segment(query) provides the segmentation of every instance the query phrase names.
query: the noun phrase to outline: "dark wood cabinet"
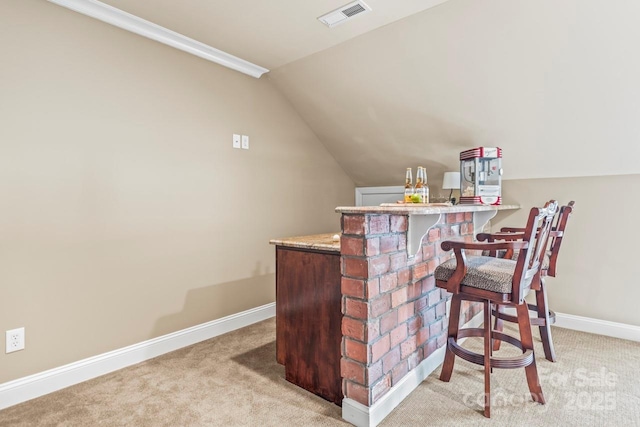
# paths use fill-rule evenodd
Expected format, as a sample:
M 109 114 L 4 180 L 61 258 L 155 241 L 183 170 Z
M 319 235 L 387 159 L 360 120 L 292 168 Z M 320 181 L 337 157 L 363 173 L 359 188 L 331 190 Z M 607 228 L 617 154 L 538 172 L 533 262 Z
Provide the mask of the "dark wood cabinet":
M 299 386 L 336 404 L 341 405 L 343 396 L 340 369 L 342 333 L 340 252 L 335 252 L 276 246 L 276 331 L 277 361 L 285 366 L 286 379 Z

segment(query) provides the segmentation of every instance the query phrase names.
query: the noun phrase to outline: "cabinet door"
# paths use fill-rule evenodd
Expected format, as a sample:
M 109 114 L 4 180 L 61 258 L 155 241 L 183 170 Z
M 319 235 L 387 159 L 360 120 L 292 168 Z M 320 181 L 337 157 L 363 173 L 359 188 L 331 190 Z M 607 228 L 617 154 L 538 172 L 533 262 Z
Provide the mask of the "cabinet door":
M 277 247 L 276 253 L 276 274 L 277 352 L 278 361 L 285 365 L 286 379 L 334 403 L 341 404 L 342 394 L 340 367 L 342 334 L 340 254 L 333 252 L 309 251 Z

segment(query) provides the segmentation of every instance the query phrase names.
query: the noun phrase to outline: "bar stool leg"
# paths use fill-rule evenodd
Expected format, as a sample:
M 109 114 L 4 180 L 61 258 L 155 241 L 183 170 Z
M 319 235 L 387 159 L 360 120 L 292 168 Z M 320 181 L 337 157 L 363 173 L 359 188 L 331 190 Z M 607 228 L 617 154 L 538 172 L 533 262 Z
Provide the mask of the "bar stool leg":
M 441 372 L 440 379 L 445 382 L 449 382 L 453 371 L 455 359 L 455 355 L 450 349 L 448 344 L 449 338 L 453 338 L 457 342 L 459 326 L 459 319 L 462 299 L 459 294 L 453 294 L 452 299 L 449 319 L 448 334 L 448 338 L 446 346 L 445 358 Z
M 504 312 L 504 308 L 502 305 L 496 304 L 496 314 L 495 319 L 494 330 L 498 332 L 503 332 L 503 320 L 499 318 L 499 314 Z M 493 348 L 494 352 L 499 350 L 501 345 L 501 341 L 497 339 L 494 339 L 493 344 Z
M 526 302 L 516 306 L 520 336 L 522 345 L 525 350 L 529 349 L 532 350 L 534 349 L 528 308 Z M 532 363 L 524 368 L 525 370 L 528 386 L 533 400 L 544 405 L 545 401 L 539 379 L 534 354 Z
M 540 285 L 541 289 L 536 292 L 537 313 L 539 319 L 544 319 L 543 324 L 539 326 L 540 335 L 543 346 L 545 357 L 549 361 L 554 362 L 556 361 L 556 357 L 551 332 L 551 322 L 549 316 L 549 311 L 546 290 L 546 285 L 542 279 Z
M 491 322 L 491 301 L 486 300 L 483 307 L 484 313 L 484 380 L 485 384 L 484 403 L 484 417 L 490 418 L 491 395 L 490 390 L 491 392 L 491 360 L 492 344 L 491 329 L 492 331 Z

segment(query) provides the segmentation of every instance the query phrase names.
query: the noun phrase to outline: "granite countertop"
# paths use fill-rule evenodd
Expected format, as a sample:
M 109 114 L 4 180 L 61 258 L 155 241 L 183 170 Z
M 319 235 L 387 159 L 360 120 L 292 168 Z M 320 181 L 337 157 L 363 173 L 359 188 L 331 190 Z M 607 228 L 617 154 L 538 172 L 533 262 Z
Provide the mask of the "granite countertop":
M 416 215 L 421 215 L 462 212 L 474 212 L 500 210 L 508 210 L 519 209 L 520 205 L 479 205 L 463 204 L 451 206 L 445 206 L 439 205 L 429 206 L 420 204 L 416 205 L 406 204 L 384 204 L 381 206 L 339 206 L 334 210 L 339 213 L 385 214 L 408 215 L 406 214 Z
M 275 239 L 271 239 L 268 243 L 278 246 L 294 247 L 299 248 L 324 250 L 336 252 L 340 253 L 340 232 L 335 233 L 329 233 L 313 235 L 291 237 Z M 335 240 L 334 236 L 339 236 Z
M 382 206 L 360 206 L 338 207 L 335 210 L 340 213 L 386 214 L 409 215 L 420 215 L 441 214 L 461 212 L 484 212 L 500 210 L 508 210 L 519 209 L 520 205 L 464 205 L 446 206 L 438 205 L 430 206 L 420 205 L 416 206 L 399 204 L 397 206 L 393 204 L 386 204 Z M 335 233 L 330 233 L 272 239 L 268 242 L 273 245 L 306 249 L 312 249 L 336 252 L 340 253 L 340 232 Z

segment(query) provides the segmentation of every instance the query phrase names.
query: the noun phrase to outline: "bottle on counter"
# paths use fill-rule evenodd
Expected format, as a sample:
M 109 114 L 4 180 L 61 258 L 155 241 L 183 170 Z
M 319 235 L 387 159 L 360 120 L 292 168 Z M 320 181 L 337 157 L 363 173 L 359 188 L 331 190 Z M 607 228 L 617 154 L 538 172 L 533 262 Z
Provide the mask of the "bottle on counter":
M 404 202 L 406 203 L 410 203 L 412 202 L 411 197 L 413 195 L 414 191 L 412 179 L 412 169 L 407 167 L 405 179 L 404 198 Z
M 427 180 L 426 169 L 423 167 L 418 167 L 416 181 L 415 189 L 415 193 L 419 195 L 421 203 L 429 203 L 429 189 L 427 184 Z
M 423 185 L 425 190 L 424 203 L 430 203 L 430 194 L 429 189 L 427 176 L 427 172 L 425 167 L 422 167 L 423 173 Z

